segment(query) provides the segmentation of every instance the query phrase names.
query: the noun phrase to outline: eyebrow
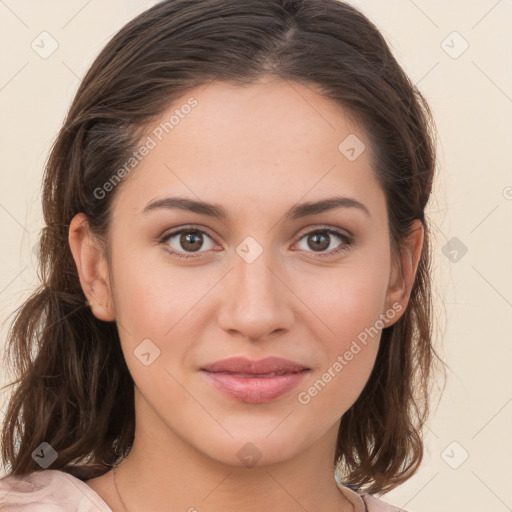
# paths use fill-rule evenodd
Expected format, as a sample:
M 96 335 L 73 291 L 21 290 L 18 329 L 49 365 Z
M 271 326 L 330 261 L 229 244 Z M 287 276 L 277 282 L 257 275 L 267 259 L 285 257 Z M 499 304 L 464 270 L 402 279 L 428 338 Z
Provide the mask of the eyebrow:
M 167 197 L 149 202 L 144 208 L 141 213 L 145 214 L 156 209 L 176 209 L 204 215 L 223 220 L 228 218 L 228 213 L 222 206 L 202 201 L 181 197 Z M 285 215 L 285 219 L 293 220 L 322 213 L 340 208 L 354 208 L 364 212 L 367 216 L 371 218 L 368 208 L 361 202 L 353 198 L 342 196 L 337 196 L 313 202 L 306 202 L 292 207 Z

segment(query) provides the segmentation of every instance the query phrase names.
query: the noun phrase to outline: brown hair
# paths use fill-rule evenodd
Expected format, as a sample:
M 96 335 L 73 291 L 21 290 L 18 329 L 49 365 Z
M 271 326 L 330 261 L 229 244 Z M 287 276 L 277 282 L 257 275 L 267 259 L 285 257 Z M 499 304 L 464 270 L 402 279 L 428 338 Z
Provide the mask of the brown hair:
M 435 167 L 435 132 L 428 104 L 398 64 L 378 29 L 356 8 L 336 0 L 166 0 L 143 12 L 120 30 L 99 54 L 81 83 L 46 163 L 43 187 L 43 212 L 46 225 L 40 237 L 40 286 L 17 311 L 8 334 L 9 364 L 17 370 L 16 388 L 9 402 L 2 433 L 2 461 L 13 475 L 22 475 L 41 469 L 30 454 L 44 441 L 59 453 L 50 469 L 60 469 L 83 479 L 101 475 L 130 450 L 135 435 L 134 384 L 123 357 L 116 323 L 99 321 L 87 306 L 68 242 L 69 225 L 76 213 L 85 212 L 94 233 L 103 241 L 108 255 L 108 231 L 112 202 L 118 187 L 99 201 L 95 194 L 130 157 L 144 129 L 174 101 L 193 87 L 219 81 L 241 85 L 254 83 L 266 75 L 315 87 L 360 122 L 371 142 L 373 168 L 386 196 L 392 252 L 396 258 L 414 219 L 421 219 L 425 230 L 424 245 L 407 309 L 395 324 L 383 330 L 375 366 L 359 398 L 342 417 L 333 461 L 344 483 L 376 494 L 389 491 L 415 474 L 423 457 L 422 429 L 428 415 L 433 362 L 442 362 L 433 347 L 429 228 L 424 212 L 431 191 Z

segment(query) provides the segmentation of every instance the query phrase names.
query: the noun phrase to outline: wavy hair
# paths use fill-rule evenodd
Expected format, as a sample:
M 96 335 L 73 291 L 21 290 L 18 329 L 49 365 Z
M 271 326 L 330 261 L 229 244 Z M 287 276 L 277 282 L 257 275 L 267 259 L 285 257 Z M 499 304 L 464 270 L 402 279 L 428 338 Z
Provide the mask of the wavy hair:
M 432 343 L 433 322 L 429 223 L 425 215 L 436 167 L 435 128 L 427 101 L 401 68 L 377 28 L 357 7 L 335 0 L 164 0 L 137 16 L 116 33 L 93 62 L 80 85 L 46 161 L 42 189 L 42 202 L 45 225 L 40 235 L 39 286 L 15 312 L 8 333 L 5 361 L 17 371 L 2 430 L 2 464 L 15 476 L 41 469 L 31 454 L 43 442 L 48 442 L 59 455 L 50 468 L 60 469 L 85 480 L 106 473 L 132 446 L 135 432 L 134 383 L 123 358 L 116 323 L 99 321 L 87 306 L 67 237 L 71 220 L 79 212 L 85 213 L 95 236 L 107 242 L 113 200 L 120 186 L 99 200 L 95 194 L 131 156 L 144 130 L 175 100 L 194 87 L 218 81 L 241 85 L 252 84 L 266 76 L 314 87 L 356 119 L 367 134 L 372 147 L 372 166 L 386 197 L 391 245 L 396 262 L 415 218 L 424 225 L 424 244 L 407 308 L 398 322 L 383 330 L 375 365 L 360 396 L 341 419 L 333 463 L 343 483 L 373 493 L 385 493 L 411 477 L 418 470 L 424 453 L 422 431 L 428 417 L 434 362 L 443 363 Z

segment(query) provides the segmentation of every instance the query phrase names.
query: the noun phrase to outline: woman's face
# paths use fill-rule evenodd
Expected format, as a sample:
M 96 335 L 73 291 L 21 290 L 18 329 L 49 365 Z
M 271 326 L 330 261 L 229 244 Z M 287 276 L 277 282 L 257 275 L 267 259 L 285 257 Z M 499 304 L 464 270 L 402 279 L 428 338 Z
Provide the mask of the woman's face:
M 348 120 L 338 106 L 298 83 L 270 81 L 245 87 L 216 83 L 192 90 L 164 113 L 141 140 L 136 156 L 137 164 L 120 187 L 106 185 L 107 193 L 116 193 L 110 235 L 112 268 L 101 267 L 105 281 L 94 280 L 93 312 L 102 319 L 116 319 L 126 361 L 136 386 L 137 429 L 158 440 L 178 439 L 216 460 L 238 466 L 259 458 L 260 465 L 290 458 L 316 443 L 334 444 L 341 417 L 357 399 L 369 377 L 376 358 L 382 328 L 396 322 L 407 303 L 399 301 L 403 290 L 392 267 L 385 197 L 370 166 L 369 143 L 363 131 Z M 294 377 L 218 376 L 232 392 L 222 390 L 202 367 L 233 356 L 257 360 L 271 356 L 290 360 L 310 369 Z M 335 198 L 328 208 L 313 205 Z M 293 383 L 291 390 L 280 386 L 281 382 Z M 213 206 L 193 206 L 202 202 Z

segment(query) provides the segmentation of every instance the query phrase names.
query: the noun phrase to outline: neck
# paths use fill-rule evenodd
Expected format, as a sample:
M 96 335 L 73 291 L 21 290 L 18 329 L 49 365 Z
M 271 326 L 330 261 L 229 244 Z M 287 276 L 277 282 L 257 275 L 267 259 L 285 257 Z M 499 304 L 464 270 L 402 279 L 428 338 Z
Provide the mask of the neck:
M 337 422 L 322 439 L 294 457 L 264 465 L 259 462 L 252 466 L 226 464 L 206 455 L 172 433 L 168 428 L 146 430 L 141 424 L 137 425 L 134 443 L 128 455 L 117 467 L 115 484 L 111 474 L 112 483 L 120 497 L 115 512 L 137 512 L 141 510 L 163 511 L 172 510 L 222 512 L 233 510 L 243 510 L 247 512 L 270 512 L 314 510 L 320 512 L 353 512 L 353 507 L 337 486 L 334 476 L 333 460 L 334 446 L 339 424 Z M 248 444 L 244 453 L 251 454 L 251 448 Z
M 185 510 L 189 512 L 195 512 L 206 509 L 210 512 L 222 512 L 241 509 L 248 512 L 255 512 L 263 510 L 270 512 L 286 510 L 290 512 L 304 512 L 304 510 L 314 510 L 320 512 L 353 512 L 353 507 L 337 487 L 332 470 L 327 474 L 317 473 L 307 470 L 291 474 L 281 465 L 274 465 L 249 468 L 230 467 L 222 472 L 208 472 L 197 468 L 191 471 L 189 465 L 178 472 L 174 466 L 165 464 L 165 469 L 159 470 L 160 464 L 148 464 L 147 456 L 139 458 L 136 451 L 132 451 L 129 456 L 120 463 L 113 474 L 118 495 L 120 512 L 135 512 L 141 510 L 163 511 L 172 510 Z

